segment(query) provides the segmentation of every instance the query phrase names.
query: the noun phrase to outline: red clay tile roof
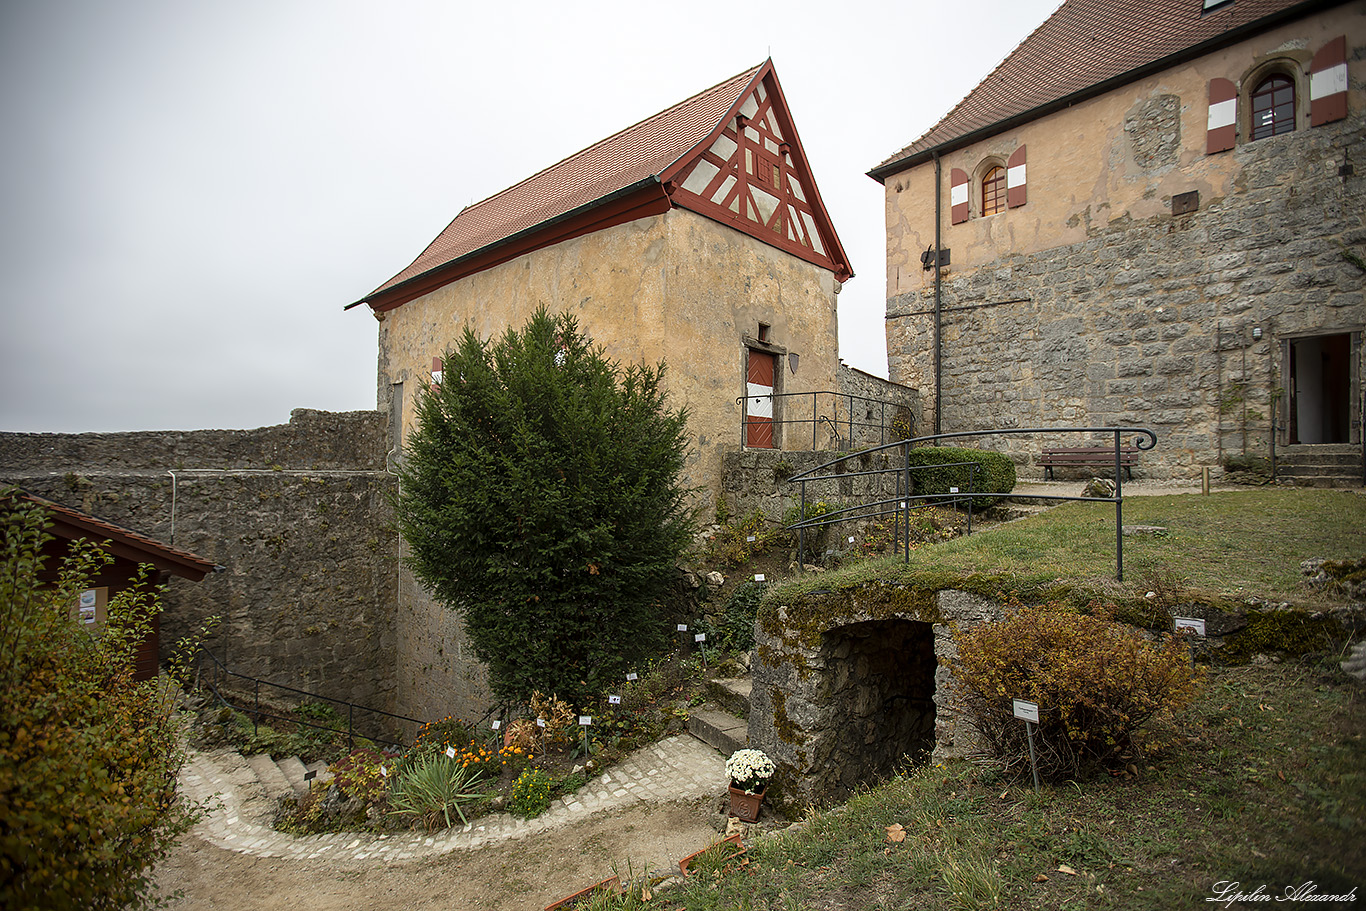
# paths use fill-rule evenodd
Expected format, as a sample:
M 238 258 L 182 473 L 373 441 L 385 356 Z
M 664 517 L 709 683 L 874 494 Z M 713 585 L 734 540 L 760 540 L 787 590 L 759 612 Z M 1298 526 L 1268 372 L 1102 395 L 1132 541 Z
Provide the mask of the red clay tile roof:
M 609 137 L 495 195 L 464 209 L 412 264 L 376 289 L 373 295 L 475 251 L 658 175 L 711 135 L 764 66 L 760 64 Z
M 52 521 L 49 533 L 56 537 L 70 540 L 85 538 L 94 542 L 110 541 L 114 546 L 115 555 L 122 556 L 140 563 L 151 563 L 160 570 L 197 581 L 215 569 L 215 563 L 166 544 L 150 537 L 23 491 L 16 491 L 13 498 L 42 507 L 50 513 Z M 11 498 L 0 495 L 0 504 Z
M 1050 112 L 1066 99 L 1075 100 L 1145 76 L 1178 62 L 1185 54 L 1229 43 L 1290 18 L 1337 3 L 1296 0 L 1236 0 L 1203 14 L 1203 0 L 1067 0 L 932 129 L 868 173 L 879 180 L 930 157 L 931 150 L 946 151 Z

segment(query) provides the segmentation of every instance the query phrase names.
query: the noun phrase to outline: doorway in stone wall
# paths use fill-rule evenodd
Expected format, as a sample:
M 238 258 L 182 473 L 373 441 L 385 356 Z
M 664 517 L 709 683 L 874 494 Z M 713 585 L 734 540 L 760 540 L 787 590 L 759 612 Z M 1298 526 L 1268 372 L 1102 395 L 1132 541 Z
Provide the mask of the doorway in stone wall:
M 935 745 L 935 660 L 933 627 L 929 623 L 897 619 L 864 621 L 834 629 L 824 634 L 821 652 L 825 668 L 825 704 L 833 725 L 823 746 L 826 794 L 835 797 L 854 792 L 860 785 L 889 776 L 910 761 L 916 763 L 927 760 Z
M 1290 339 L 1287 343 L 1288 441 L 1292 444 L 1344 444 L 1354 442 L 1352 428 L 1353 380 L 1352 372 L 1353 332 Z

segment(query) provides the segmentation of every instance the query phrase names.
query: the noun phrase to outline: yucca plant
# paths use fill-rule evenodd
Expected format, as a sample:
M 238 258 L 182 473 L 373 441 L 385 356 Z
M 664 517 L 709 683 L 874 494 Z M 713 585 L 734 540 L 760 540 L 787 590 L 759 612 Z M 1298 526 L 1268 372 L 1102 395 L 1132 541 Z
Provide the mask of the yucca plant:
M 438 821 L 443 820 L 447 828 L 453 826 L 452 811 L 458 816 L 462 824 L 469 822 L 463 810 L 463 804 L 485 797 L 485 790 L 478 787 L 483 781 L 482 773 L 472 772 L 444 755 L 436 755 L 428 758 L 403 772 L 391 790 L 389 801 L 392 814 L 420 818 L 429 831 L 435 828 Z

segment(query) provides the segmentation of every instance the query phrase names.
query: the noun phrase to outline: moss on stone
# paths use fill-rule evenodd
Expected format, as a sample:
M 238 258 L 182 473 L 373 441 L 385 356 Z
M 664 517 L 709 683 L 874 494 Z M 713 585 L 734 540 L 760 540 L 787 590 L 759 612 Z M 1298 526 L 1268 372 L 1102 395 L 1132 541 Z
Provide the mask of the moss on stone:
M 799 742 L 799 735 L 802 731 L 799 725 L 792 721 L 786 712 L 786 692 L 775 687 L 772 691 L 773 717 L 774 730 L 780 740 L 788 744 L 795 744 Z
M 1347 634 L 1340 623 L 1327 615 L 1315 615 L 1293 610 L 1254 610 L 1246 613 L 1247 627 L 1224 638 L 1224 646 L 1218 650 L 1217 657 L 1224 664 L 1245 664 L 1255 654 L 1278 652 L 1294 658 L 1328 649 Z

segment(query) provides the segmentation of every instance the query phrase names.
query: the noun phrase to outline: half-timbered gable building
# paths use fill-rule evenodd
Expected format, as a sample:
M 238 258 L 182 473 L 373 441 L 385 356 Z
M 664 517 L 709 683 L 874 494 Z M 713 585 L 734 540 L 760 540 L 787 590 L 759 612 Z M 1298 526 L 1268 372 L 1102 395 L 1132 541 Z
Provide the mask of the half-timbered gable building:
M 573 314 L 589 335 L 620 363 L 665 361 L 670 404 L 688 408 L 693 447 L 684 484 L 699 488 L 700 506 L 711 506 L 720 492 L 723 452 L 741 447 L 812 448 L 813 399 L 784 393 L 839 390 L 836 295 L 853 273 L 823 204 L 771 60 L 765 62 L 579 152 L 462 211 L 413 262 L 360 301 L 379 319 L 379 403 L 391 416 L 391 446 L 397 453 L 413 424 L 415 393 L 441 369 L 441 355 L 470 327 L 485 340 L 522 325 L 538 307 Z M 483 673 L 470 654 L 454 614 L 434 605 L 406 571 L 400 580 L 398 687 L 416 701 L 406 711 L 432 717 L 456 707 L 480 706 Z

